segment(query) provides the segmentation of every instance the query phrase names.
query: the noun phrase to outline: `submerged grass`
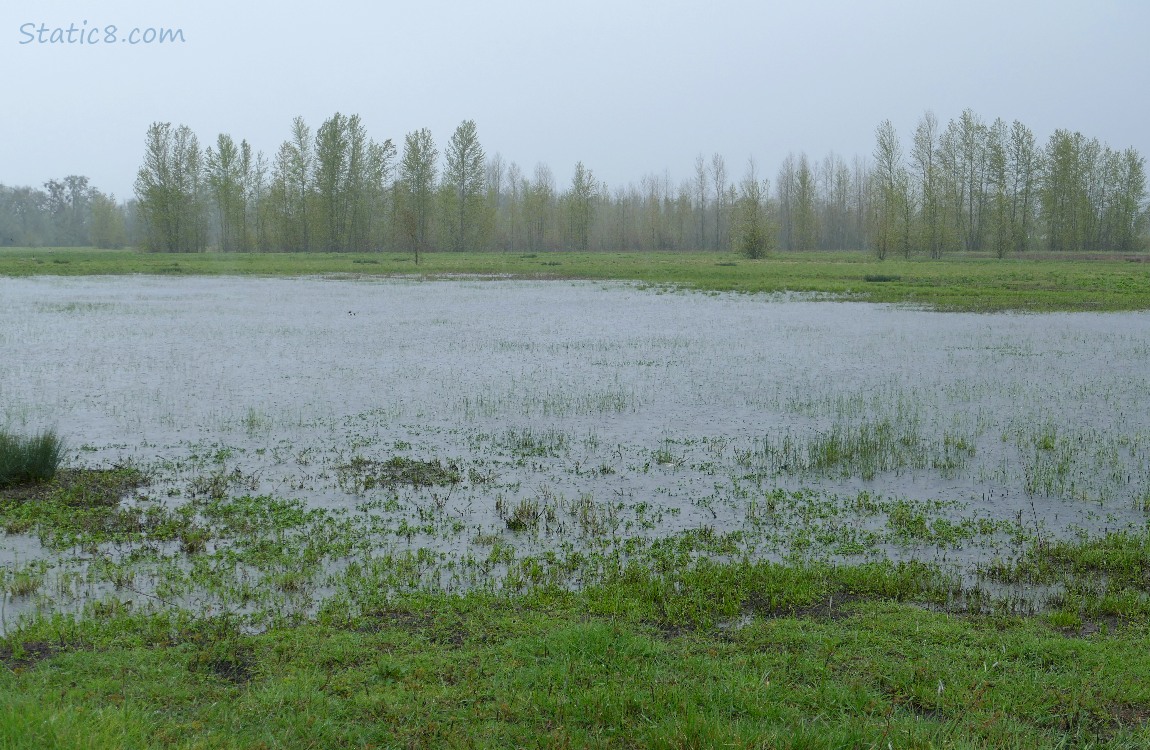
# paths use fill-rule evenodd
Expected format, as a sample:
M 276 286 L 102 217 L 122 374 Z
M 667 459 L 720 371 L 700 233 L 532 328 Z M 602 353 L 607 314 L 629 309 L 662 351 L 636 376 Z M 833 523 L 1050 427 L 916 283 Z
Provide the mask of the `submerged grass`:
M 878 473 L 908 469 L 934 469 L 946 476 L 963 467 L 974 451 L 972 439 L 947 435 L 941 442 L 935 443 L 924 438 L 915 424 L 904 421 L 879 420 L 856 423 L 836 422 L 827 430 L 804 436 L 785 434 L 780 437 L 761 439 L 755 451 L 747 451 L 739 457 L 743 465 L 757 465 L 773 472 L 790 472 L 837 473 L 844 477 L 857 476 L 871 481 Z
M 583 495 L 574 500 L 548 489 L 495 502 L 501 524 L 484 538 L 486 556 L 448 555 L 433 545 L 396 548 L 388 539 L 442 533 L 455 512 L 422 499 L 435 487 L 383 486 L 356 511 L 308 508 L 302 501 L 247 493 L 235 482 L 170 503 L 123 496 L 143 478 L 131 469 L 61 478 L 35 496 L 1 498 L 2 520 L 69 554 L 82 574 L 77 579 L 50 563 L 5 567 L 2 586 L 12 601 L 59 596 L 77 586 L 110 586 L 72 613 L 57 609 L 18 618 L 0 640 L 0 747 L 195 747 L 312 746 L 636 747 L 735 746 L 1140 747 L 1150 740 L 1150 634 L 1147 630 L 1150 542 L 1135 531 L 1056 543 L 1017 528 L 1011 553 L 977 581 L 967 581 L 939 562 L 826 562 L 801 553 L 779 562 L 754 558 L 747 532 L 722 533 L 705 524 L 653 540 L 622 522 L 646 518 L 647 507 Z M 854 498 L 755 490 L 744 503 L 763 503 L 759 525 L 818 547 L 875 518 L 888 528 L 868 543 L 959 545 L 1002 530 L 995 522 L 952 523 L 931 504 L 859 493 Z M 1020 603 L 994 586 L 1046 584 L 1055 592 L 1047 602 Z M 532 551 L 532 540 L 546 534 L 581 535 L 592 544 Z M 441 461 L 403 461 L 394 467 L 431 472 Z M 238 472 L 210 464 L 207 474 L 231 477 Z
M 1073 429 L 1062 421 L 989 427 L 972 418 L 931 424 L 929 403 L 893 387 L 873 398 L 795 400 L 787 409 L 814 421 L 761 436 L 662 437 L 628 446 L 553 418 L 621 414 L 645 402 L 630 391 L 533 399 L 520 412 L 473 396 L 459 409 L 504 419 L 464 432 L 446 449 L 418 431 L 381 435 L 376 422 L 346 448 L 328 454 L 287 441 L 269 450 L 300 474 L 267 493 L 240 449 L 213 444 L 174 465 L 168 484 L 139 491 L 145 476 L 137 469 L 63 470 L 52 481 L 0 490 L 0 529 L 37 540 L 44 556 L 0 565 L 0 747 L 565 747 L 1145 747 L 1150 744 L 1150 529 L 1103 519 L 1091 533 L 1055 537 L 1036 516 L 969 512 L 961 502 L 842 489 L 886 471 L 959 472 L 991 439 L 1008 447 L 1001 481 L 1027 496 L 1102 497 L 1148 505 L 1145 436 Z M 878 268 L 900 278 L 868 286 L 902 295 L 926 273 L 999 273 L 1011 266 L 969 261 L 880 265 L 858 258 L 787 259 L 714 266 L 719 277 L 692 266 L 693 256 L 603 256 L 563 256 L 564 272 L 653 274 L 689 286 L 733 282 L 795 288 L 798 265 L 860 281 Z M 299 272 L 313 258 L 235 259 L 248 272 Z M 404 259 L 382 255 L 315 259 L 393 274 Z M 229 257 L 158 257 L 196 272 L 225 272 Z M 241 423 L 248 435 L 269 433 L 276 420 L 251 408 Z M 503 256 L 430 257 L 425 267 L 493 263 Z M 474 455 L 459 461 L 370 454 L 379 444 L 400 453 Z M 355 497 L 318 508 L 301 493 L 324 497 L 338 487 Z M 1020 306 L 1056 299 L 1032 294 Z
M 960 256 L 943 260 L 877 260 L 863 253 L 781 254 L 755 261 L 722 253 L 429 253 L 417 267 L 409 254 L 384 253 L 362 254 L 287 253 L 219 254 L 149 254 L 126 250 L 16 248 L 0 250 L 0 276 L 125 274 L 132 273 L 199 275 L 412 275 L 431 277 L 458 274 L 492 275 L 534 279 L 549 278 L 632 281 L 710 291 L 770 292 L 816 292 L 865 301 L 910 303 L 936 309 L 978 311 L 1137 310 L 1150 308 L 1150 274 L 1125 258 L 1070 259 L 1050 254 L 1001 259 Z

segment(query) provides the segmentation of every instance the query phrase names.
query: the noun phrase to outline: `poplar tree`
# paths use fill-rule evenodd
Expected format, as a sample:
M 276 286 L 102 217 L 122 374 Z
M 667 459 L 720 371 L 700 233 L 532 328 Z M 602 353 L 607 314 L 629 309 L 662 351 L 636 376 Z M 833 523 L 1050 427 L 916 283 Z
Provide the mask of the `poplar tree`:
M 426 251 L 429 243 L 437 167 L 438 153 L 431 134 L 427 127 L 410 133 L 405 136 L 404 148 L 399 167 L 400 175 L 400 203 L 398 211 L 406 238 L 418 265 L 420 253 Z
M 246 221 L 246 199 L 245 186 L 249 179 L 247 172 L 250 168 L 250 146 L 245 142 L 239 147 L 229 134 L 218 134 L 215 149 L 209 147 L 205 153 L 205 170 L 209 193 L 214 205 L 218 229 L 219 249 L 224 252 L 247 250 Z
M 443 197 L 448 233 L 452 250 L 459 251 L 479 247 L 481 243 L 481 232 L 484 227 L 487 203 L 486 196 L 486 169 L 484 152 L 478 140 L 476 125 L 473 120 L 465 120 L 455 130 L 445 150 L 444 186 Z
M 875 253 L 881 261 L 893 250 L 905 247 L 909 242 L 909 229 L 905 224 L 909 199 L 908 190 L 908 175 L 902 163 L 902 149 L 896 132 L 889 120 L 885 120 L 877 127 L 874 153 L 875 167 L 871 177 L 875 195 L 870 207 L 872 211 L 872 234 Z
M 575 249 L 586 252 L 590 245 L 590 232 L 599 191 L 592 172 L 580 160 L 576 165 L 571 185 L 565 196 L 565 202 L 567 209 L 570 235 Z
M 144 163 L 138 172 L 135 187 L 138 204 L 137 211 L 144 225 L 146 247 L 151 251 L 184 252 L 203 250 L 206 239 L 206 217 L 203 209 L 202 154 L 195 134 L 185 124 L 173 129 L 171 123 L 152 123 L 147 132 Z
M 325 250 L 339 252 L 347 249 L 347 221 L 350 198 L 351 166 L 349 122 L 347 117 L 337 112 L 317 129 L 315 139 L 315 168 L 314 175 L 316 214 L 322 228 L 320 235 Z

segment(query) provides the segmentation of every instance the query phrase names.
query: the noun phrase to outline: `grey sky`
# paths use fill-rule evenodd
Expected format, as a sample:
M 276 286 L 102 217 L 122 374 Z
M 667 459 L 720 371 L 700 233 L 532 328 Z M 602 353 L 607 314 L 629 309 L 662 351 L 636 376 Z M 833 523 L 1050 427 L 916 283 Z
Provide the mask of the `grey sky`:
M 400 142 L 407 131 L 428 126 L 441 149 L 460 120 L 474 119 L 488 155 L 498 152 L 530 174 L 536 162 L 546 162 L 564 187 L 578 159 L 614 188 L 666 170 L 676 183 L 691 176 L 696 154 L 723 153 L 734 181 L 751 155 L 771 179 L 786 153 L 870 155 L 876 124 L 889 117 L 905 141 L 926 108 L 944 123 L 969 106 L 986 121 L 1020 119 L 1044 142 L 1055 128 L 1078 130 L 1118 148 L 1133 146 L 1150 157 L 1150 97 L 1146 95 L 1150 4 L 1147 0 L 931 2 L 927 0 L 648 1 L 426 0 L 419 2 L 283 2 L 260 7 L 216 0 L 182 4 L 120 0 L 5 0 L 0 11 L 0 73 L 4 81 L 4 116 L 0 118 L 0 183 L 29 186 L 77 172 L 121 198 L 130 197 L 147 127 L 156 120 L 189 125 L 207 146 L 222 131 L 272 155 L 299 114 L 314 128 L 336 111 L 361 115 L 372 138 Z M 185 44 L 28 44 L 24 25 L 89 29 L 116 24 L 120 39 L 135 27 L 182 28 Z

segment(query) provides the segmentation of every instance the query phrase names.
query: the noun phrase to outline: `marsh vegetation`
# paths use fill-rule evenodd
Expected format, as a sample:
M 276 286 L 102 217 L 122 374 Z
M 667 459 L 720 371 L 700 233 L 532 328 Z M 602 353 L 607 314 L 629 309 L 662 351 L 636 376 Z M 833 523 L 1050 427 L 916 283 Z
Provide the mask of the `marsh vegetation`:
M 33 484 L 53 479 L 66 451 L 65 445 L 52 429 L 30 436 L 16 434 L 0 429 L 0 490 L 18 485 Z
M 809 710 L 834 712 L 809 734 L 814 747 L 904 741 L 991 746 L 1007 738 L 1026 747 L 1092 738 L 1126 747 L 1146 738 L 1145 640 L 1150 562 L 1150 416 L 1142 406 L 1150 347 L 1148 314 L 955 314 L 785 296 L 706 295 L 615 283 L 112 277 L 12 279 L 0 304 L 0 422 L 25 433 L 47 423 L 68 424 L 69 467 L 34 496 L 0 489 L 4 663 L 29 674 L 2 679 L 59 695 L 55 673 L 30 666 L 82 658 L 66 652 L 92 647 L 93 658 L 133 660 L 132 649 L 148 645 L 155 674 L 120 697 L 145 713 L 164 700 L 161 673 L 174 669 L 195 685 L 186 715 L 161 722 L 174 747 L 215 696 L 229 696 L 268 716 L 242 730 L 292 741 L 431 745 L 463 741 L 488 726 L 493 745 L 549 735 L 579 745 L 613 745 L 605 727 L 653 743 L 691 735 L 704 744 L 777 736 Z M 268 706 L 297 688 L 299 704 L 344 720 L 306 728 Z M 572 679 L 586 687 L 585 704 L 551 704 L 537 685 Z M 89 699 L 65 691 L 45 708 L 6 697 L 8 715 L 60 711 Z M 131 714 L 104 724 L 111 747 L 150 721 Z M 366 713 L 392 703 L 417 718 L 368 729 Z M 453 685 L 482 685 L 474 716 L 455 713 Z M 1042 658 L 1051 672 L 1020 689 L 1031 658 Z M 655 721 L 609 710 L 620 694 Z M 653 684 L 682 685 L 686 693 L 643 694 Z M 245 741 L 201 728 L 207 744 Z M 706 673 L 742 675 L 734 683 L 702 679 Z M 1079 686 L 1061 693 L 1056 671 Z

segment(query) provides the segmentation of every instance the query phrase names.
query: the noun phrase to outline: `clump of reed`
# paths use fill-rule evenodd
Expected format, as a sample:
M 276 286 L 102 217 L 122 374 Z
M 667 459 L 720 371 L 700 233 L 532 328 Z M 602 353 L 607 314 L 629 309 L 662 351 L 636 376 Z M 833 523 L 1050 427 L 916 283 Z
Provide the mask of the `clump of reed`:
M 0 488 L 4 488 L 47 481 L 54 477 L 62 462 L 66 451 L 64 442 L 51 428 L 34 436 L 27 437 L 12 433 L 4 429 L 0 429 Z

